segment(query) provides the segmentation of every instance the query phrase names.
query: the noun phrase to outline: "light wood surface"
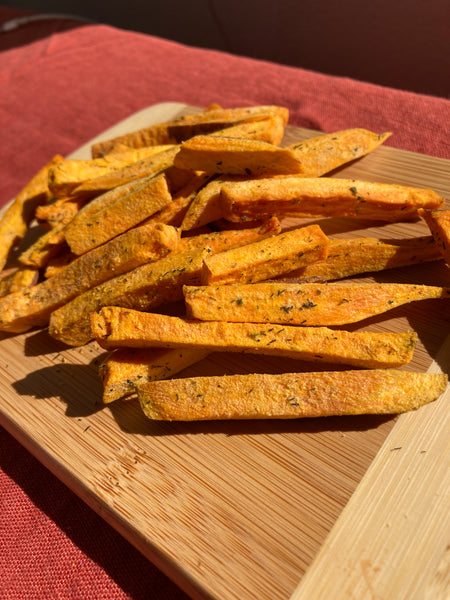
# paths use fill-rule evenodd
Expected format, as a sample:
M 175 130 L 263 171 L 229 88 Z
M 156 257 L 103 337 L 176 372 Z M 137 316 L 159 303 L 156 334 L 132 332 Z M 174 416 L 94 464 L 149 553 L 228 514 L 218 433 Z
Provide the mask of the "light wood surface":
M 32 331 L 24 335 L 0 337 L 0 422 L 48 468 L 194 598 L 225 600 L 271 600 L 331 598 L 413 598 L 436 597 L 445 588 L 446 549 L 449 543 L 448 392 L 438 402 L 401 417 L 365 417 L 314 419 L 284 422 L 154 423 L 145 418 L 135 400 L 103 406 L 97 368 L 104 352 L 94 343 L 73 350 L 51 339 L 45 331 Z M 382 331 L 417 330 L 420 340 L 409 370 L 448 370 L 450 318 L 448 300 L 414 303 L 363 324 L 359 328 Z M 449 161 L 383 147 L 335 175 L 429 187 L 450 198 Z M 213 374 L 260 371 L 311 370 L 311 366 L 280 359 L 219 353 L 186 370 L 184 374 Z M 392 238 L 429 233 L 423 222 L 354 229 L 345 220 L 321 220 L 325 232 L 332 236 L 371 235 Z M 177 103 L 166 103 L 147 108 L 100 135 L 97 141 L 196 109 Z M 450 270 L 441 262 L 384 273 L 378 280 L 450 284 Z M 289 127 L 286 143 L 312 136 L 311 131 Z M 88 158 L 90 142 L 71 157 Z

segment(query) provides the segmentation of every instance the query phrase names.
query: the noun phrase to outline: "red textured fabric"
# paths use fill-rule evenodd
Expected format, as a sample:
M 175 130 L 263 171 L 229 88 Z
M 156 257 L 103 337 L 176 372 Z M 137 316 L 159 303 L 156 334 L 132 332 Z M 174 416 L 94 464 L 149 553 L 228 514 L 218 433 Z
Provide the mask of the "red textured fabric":
M 41 37 L 46 23 L 28 25 L 31 42 L 4 49 L 0 57 L 0 120 L 2 124 L 2 143 L 0 147 L 0 203 L 4 203 L 19 190 L 33 173 L 56 153 L 67 154 L 109 126 L 138 110 L 157 102 L 176 101 L 202 106 L 218 101 L 225 106 L 277 103 L 289 107 L 291 124 L 327 131 L 356 126 L 394 132 L 387 144 L 440 157 L 450 157 L 448 126 L 450 118 L 450 100 L 389 89 L 344 78 L 333 77 L 300 69 L 185 46 L 146 35 L 127 32 L 106 26 L 82 26 L 65 30 L 67 24 L 50 22 L 50 36 L 34 40 L 32 32 Z M 24 36 L 21 29 L 4 36 Z
M 258 104 L 278 104 L 289 107 L 291 124 L 329 131 L 355 126 L 394 133 L 387 144 L 450 159 L 448 128 L 450 120 L 450 102 L 446 99 L 424 96 L 303 70 L 185 46 L 172 42 L 99 25 L 82 26 L 67 21 L 43 21 L 0 35 L 0 121 L 2 126 L 0 152 L 0 205 L 6 203 L 48 159 L 57 153 L 68 154 L 103 130 L 136 111 L 158 102 L 177 101 L 202 106 L 218 101 L 224 106 L 240 106 Z M 183 600 L 185 595 L 41 465 L 6 432 L 0 428 L 0 596 L 4 600 L 51 599 L 134 599 Z M 0 7 L 0 23 L 23 13 Z

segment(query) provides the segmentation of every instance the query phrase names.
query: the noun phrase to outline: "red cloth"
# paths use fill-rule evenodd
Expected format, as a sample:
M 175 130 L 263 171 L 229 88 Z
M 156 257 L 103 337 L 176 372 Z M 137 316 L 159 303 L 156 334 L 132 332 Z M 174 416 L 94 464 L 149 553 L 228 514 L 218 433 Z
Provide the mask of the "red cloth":
M 0 205 L 6 203 L 48 159 L 57 153 L 68 154 L 109 126 L 138 110 L 158 102 L 177 101 L 200 106 L 218 102 L 225 106 L 240 106 L 258 104 L 278 104 L 289 107 L 291 124 L 329 131 L 356 126 L 394 133 L 387 144 L 450 159 L 448 128 L 450 120 L 450 102 L 444 98 L 429 97 L 308 71 L 185 46 L 169 41 L 98 25 L 80 26 L 73 22 L 46 20 L 0 35 L 0 116 L 2 127 L 0 150 Z M 0 428 L 0 598 L 9 600 L 44 599 L 137 599 L 181 600 L 185 595 L 43 467 L 6 432 Z M 21 13 L 0 7 L 0 23 Z
M 58 21 L 28 25 L 29 34 L 42 35 L 46 26 L 52 34 L 21 46 L 4 49 L 0 57 L 0 119 L 2 123 L 2 143 L 0 147 L 0 204 L 8 201 L 42 165 L 56 153 L 69 153 L 101 131 L 137 110 L 158 102 L 177 101 L 202 106 L 216 101 L 226 106 L 278 103 L 289 108 L 291 124 L 327 131 L 359 126 L 393 133 L 387 144 L 436 156 L 450 157 L 450 146 L 447 127 L 450 120 L 450 100 L 393 90 L 344 78 L 333 77 L 305 70 L 185 46 L 146 35 L 127 32 L 104 26 L 84 26 L 63 30 L 69 26 Z M 23 37 L 25 31 L 21 29 L 3 35 L 7 38 Z

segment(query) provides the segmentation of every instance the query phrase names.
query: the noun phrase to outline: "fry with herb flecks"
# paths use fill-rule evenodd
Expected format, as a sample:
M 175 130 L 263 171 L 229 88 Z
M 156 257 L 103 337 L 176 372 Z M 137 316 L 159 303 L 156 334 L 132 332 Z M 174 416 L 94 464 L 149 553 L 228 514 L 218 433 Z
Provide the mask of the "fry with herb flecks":
M 296 217 L 320 216 L 325 217 L 343 217 L 392 222 L 418 219 L 418 208 L 436 209 L 443 205 L 444 201 L 434 190 L 408 187 L 400 185 L 324 177 L 312 178 L 297 176 L 288 176 L 281 178 L 265 178 L 240 182 L 228 183 L 222 186 L 221 195 L 225 217 L 232 221 L 251 220 L 269 215 Z
M 205 259 L 202 275 L 202 284 L 221 284 L 254 282 L 275 277 L 316 261 L 326 258 L 329 244 L 329 240 L 318 225 L 312 225 L 280 233 L 279 235 L 210 256 Z
M 289 283 L 271 283 L 262 283 L 226 286 L 214 286 L 184 287 L 184 293 L 188 318 L 206 321 L 216 321 L 290 324 L 306 326 L 333 326 L 354 323 L 385 312 L 404 304 L 425 299 L 450 298 L 450 288 L 434 286 L 407 284 L 369 283 L 333 283 L 325 284 L 305 283 L 301 284 Z
M 173 148 L 169 145 L 156 146 L 138 149 L 129 149 L 124 152 L 114 154 L 110 156 L 90 160 L 70 159 L 64 159 L 54 166 L 49 171 L 49 190 L 57 197 L 66 196 L 71 194 L 75 189 L 89 181 L 126 167 L 128 167 L 133 163 Z
M 223 218 L 224 211 L 220 199 L 220 192 L 223 184 L 228 181 L 237 180 L 230 177 L 221 177 L 212 180 L 197 193 L 189 207 L 185 215 L 180 227 L 183 231 L 187 231 L 198 228 Z
M 429 228 L 441 252 L 441 254 L 448 266 L 450 266 L 450 212 L 449 208 L 444 210 L 430 210 L 432 211 L 423 210 L 419 211 Z
M 356 367 L 377 368 L 398 367 L 406 364 L 411 360 L 418 337 L 415 332 L 397 333 L 383 333 L 338 331 L 323 327 L 299 327 L 287 325 L 198 321 L 111 306 L 107 306 L 91 315 L 91 326 L 94 337 L 101 346 L 107 349 L 124 346 L 131 347 L 203 348 L 212 351 L 242 352 L 279 356 L 307 361 L 352 365 Z
M 178 243 L 178 233 L 175 228 L 161 224 L 151 224 L 135 228 L 99 247 L 80 256 L 52 277 L 23 290 L 11 294 L 0 300 L 0 331 L 23 332 L 33 327 L 46 325 L 52 312 L 78 295 L 122 273 L 130 271 L 141 264 L 159 260 L 175 249 Z
M 278 235 L 282 229 L 279 221 L 276 217 L 272 217 L 256 227 L 215 231 L 181 238 L 178 247 L 178 251 L 184 251 L 189 249 L 209 247 L 214 253 L 219 252 L 223 252 L 230 249 L 239 247 L 259 241 L 268 237 L 272 237 Z
M 288 146 L 294 153 L 297 159 L 301 162 L 303 169 L 302 174 L 306 177 L 319 177 L 351 161 L 366 155 L 374 150 L 384 142 L 391 134 L 389 133 L 377 134 L 362 128 L 352 128 L 307 139 Z
M 136 393 L 136 386 L 146 382 L 169 378 L 191 365 L 200 361 L 210 353 L 206 350 L 193 348 L 175 349 L 148 349 L 122 348 L 112 352 L 100 365 L 99 372 L 103 385 L 103 403 L 109 403 L 119 399 L 125 399 Z
M 39 276 L 39 271 L 36 269 L 24 267 L 20 267 L 9 273 L 3 275 L 0 279 L 0 298 L 1 298 L 11 293 L 19 291 L 32 286 L 37 283 Z
M 105 156 L 118 144 L 123 144 L 129 147 L 136 148 L 160 144 L 177 144 L 195 135 L 215 132 L 235 124 L 260 118 L 262 116 L 270 116 L 279 115 L 283 120 L 285 125 L 288 120 L 289 112 L 287 108 L 278 106 L 257 106 L 251 107 L 225 109 L 218 107 L 191 115 L 186 115 L 164 122 L 160 123 L 107 140 L 92 145 L 92 157 Z
M 121 168 L 116 169 L 95 178 L 89 179 L 72 190 L 72 195 L 87 195 L 91 197 L 105 192 L 113 188 L 136 180 L 144 177 L 155 176 L 163 172 L 172 166 L 175 155 L 178 151 L 178 147 L 174 145 L 169 148 L 158 153 L 129 164 Z
M 62 222 L 55 226 L 50 230 L 42 233 L 35 242 L 21 253 L 18 258 L 19 262 L 24 265 L 35 268 L 41 268 L 46 266 L 50 260 L 65 248 L 66 244 L 64 232 L 66 224 L 63 220 Z
M 182 290 L 184 285 L 198 285 L 200 281 L 201 270 L 203 261 L 210 249 L 204 249 L 172 254 L 155 262 L 139 266 L 131 271 L 113 278 L 79 295 L 53 312 L 50 317 L 49 332 L 52 337 L 72 346 L 78 346 L 88 343 L 93 337 L 90 325 L 90 313 L 99 310 L 102 306 L 113 305 L 135 308 L 139 310 L 152 310 L 165 303 L 181 300 L 183 296 Z
M 430 374 L 387 369 L 379 370 L 237 375 L 176 379 L 146 383 L 137 388 L 140 404 L 146 416 L 153 420 L 188 421 L 243 419 L 283 419 L 370 414 L 396 414 L 414 410 L 439 398 L 446 389 L 448 377 L 444 374 Z
M 53 277 L 54 275 L 58 273 L 72 262 L 78 257 L 69 251 L 67 246 L 59 253 L 48 261 L 43 274 L 46 279 Z
M 256 177 L 273 174 L 283 174 L 302 173 L 302 166 L 294 152 L 288 148 L 281 148 L 273 144 L 259 140 L 221 136 L 196 136 L 182 143 L 179 151 L 175 157 L 174 162 L 176 167 L 188 170 L 199 170 L 214 174 L 246 175 L 250 177 Z
M 313 279 L 329 281 L 348 277 L 359 274 L 379 271 L 443 259 L 442 255 L 432 236 L 422 236 L 420 237 L 385 241 L 375 238 L 370 238 L 330 239 L 328 254 L 326 259 L 311 264 L 289 273 L 289 278 L 307 281 Z
M 189 207 L 197 193 L 209 180 L 211 176 L 205 173 L 199 172 L 194 174 L 189 180 L 177 193 L 173 194 L 173 198 L 171 202 L 146 220 L 148 222 L 156 222 L 165 223 L 176 227 L 180 226 Z
M 34 216 L 37 206 L 49 199 L 48 180 L 48 173 L 50 168 L 55 164 L 63 159 L 61 155 L 57 155 L 41 169 L 37 173 L 18 194 L 10 205 L 5 211 L 0 219 L 0 271 L 2 271 L 10 255 L 11 251 L 23 238 Z
M 37 221 L 43 226 L 47 228 L 53 228 L 62 224 L 67 224 L 79 213 L 80 209 L 86 205 L 87 199 L 78 197 L 66 197 L 62 198 L 59 198 L 52 202 L 37 207 L 35 214 Z
M 251 139 L 267 142 L 275 145 L 279 145 L 283 139 L 286 123 L 284 116 L 277 114 L 272 115 L 265 115 L 260 117 L 256 117 L 251 119 L 209 134 L 212 136 L 222 136 Z
M 92 214 L 88 213 L 88 217 L 75 220 L 68 224 L 64 231 L 64 236 L 72 252 L 79 255 L 95 248 L 142 222 L 173 201 L 163 174 L 147 180 L 145 185 L 130 194 L 121 197 L 111 204 Z

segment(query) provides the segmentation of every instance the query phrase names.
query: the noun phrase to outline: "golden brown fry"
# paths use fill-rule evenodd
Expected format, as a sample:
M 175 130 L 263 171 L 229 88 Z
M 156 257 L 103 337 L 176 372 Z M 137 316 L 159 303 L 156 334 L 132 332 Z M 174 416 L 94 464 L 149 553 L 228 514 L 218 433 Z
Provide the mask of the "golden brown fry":
M 229 137 L 216 135 L 212 136 L 205 135 L 191 138 L 182 143 L 179 152 L 175 155 L 174 163 L 176 167 L 188 170 L 199 170 L 214 174 L 227 174 L 254 177 L 265 176 L 273 174 L 286 174 L 303 173 L 302 165 L 296 157 L 294 152 L 288 148 L 281 148 L 273 144 L 259 140 Z
M 173 195 L 173 200 L 162 209 L 150 217 L 146 222 L 156 222 L 165 223 L 176 227 L 180 226 L 187 211 L 190 205 L 197 193 L 210 179 L 210 175 L 200 172 L 198 172 L 190 179 L 183 188 Z
M 15 247 L 24 236 L 33 218 L 38 205 L 48 200 L 48 173 L 50 168 L 55 164 L 64 158 L 57 154 L 53 159 L 42 168 L 38 172 L 19 193 L 3 214 L 0 220 L 0 271 L 3 269 L 13 247 Z
M 22 267 L 4 275 L 0 280 L 0 298 L 14 292 L 16 292 L 25 288 L 30 287 L 36 284 L 39 277 L 39 273 L 37 269 Z
M 209 321 L 271 323 L 310 326 L 333 326 L 354 323 L 385 312 L 404 304 L 425 299 L 440 298 L 450 298 L 450 288 L 423 285 L 376 283 L 339 283 L 321 284 L 309 283 L 295 284 L 271 283 L 263 283 L 223 286 L 185 287 L 184 292 L 188 318 Z
M 422 237 L 394 240 L 387 242 L 374 238 L 331 239 L 327 259 L 316 262 L 289 273 L 289 278 L 304 280 L 318 279 L 327 281 L 339 279 L 363 273 L 374 272 L 426 262 L 438 260 L 442 258 L 440 251 L 432 236 L 422 236 Z
M 390 137 L 391 133 L 376 134 L 363 128 L 353 128 L 322 135 L 292 144 L 288 148 L 292 150 L 298 160 L 302 163 L 304 177 L 319 177 L 351 161 L 366 155 L 374 150 Z
M 443 374 L 419 373 L 387 369 L 381 370 L 235 375 L 219 377 L 196 377 L 146 383 L 138 387 L 138 396 L 145 415 L 153 420 L 185 421 L 231 419 L 278 419 L 370 414 L 395 414 L 417 409 L 421 406 L 438 399 L 447 387 L 447 376 Z
M 256 354 L 281 356 L 300 360 L 351 365 L 356 367 L 377 368 L 398 367 L 406 364 L 411 360 L 418 337 L 415 332 L 397 333 L 383 333 L 338 331 L 323 327 L 299 327 L 287 325 L 198 321 L 110 306 L 106 306 L 99 311 L 91 314 L 91 326 L 94 337 L 101 346 L 107 349 L 124 346 L 133 347 L 195 347 L 213 351 L 244 352 Z
M 9 271 L 4 271 L 0 275 L 0 298 L 7 295 L 10 291 L 11 284 L 14 280 L 14 277 L 17 270 Z
M 63 220 L 60 224 L 56 225 L 50 230 L 39 236 L 35 243 L 30 246 L 19 255 L 18 259 L 21 264 L 38 269 L 46 266 L 49 260 L 55 256 L 66 247 L 65 236 L 64 234 L 65 224 Z
M 71 193 L 74 195 L 87 195 L 90 197 L 103 193 L 116 187 L 146 177 L 155 176 L 172 166 L 174 158 L 178 150 L 178 146 L 172 146 L 168 149 L 160 152 L 127 165 L 121 168 L 115 169 L 103 175 L 88 180 L 74 188 Z
M 24 289 L 35 285 L 39 278 L 39 272 L 37 269 L 24 267 L 18 269 L 15 273 L 13 280 L 10 287 L 9 293 L 13 293 L 18 292 Z
M 449 267 L 450 265 L 450 212 L 449 208 L 444 210 L 430 210 L 432 211 L 420 210 L 419 212 L 427 224 L 437 245 L 440 248 L 441 254 Z
M 91 218 L 96 214 L 112 205 L 117 201 L 126 197 L 132 202 L 132 194 L 146 188 L 154 177 L 150 176 L 138 179 L 116 187 L 95 197 L 93 199 L 78 197 L 78 199 L 83 205 L 72 219 L 65 232 L 78 228 L 82 222 Z
M 236 125 L 222 129 L 219 131 L 211 133 L 212 136 L 223 136 L 258 140 L 270 143 L 278 146 L 281 142 L 284 135 L 286 123 L 284 116 L 278 115 L 255 117 L 254 119 L 240 123 Z
M 443 205 L 444 201 L 437 193 L 432 190 L 408 187 L 399 185 L 323 177 L 315 178 L 306 178 L 299 176 L 288 176 L 281 178 L 268 178 L 239 182 L 228 183 L 222 186 L 221 195 L 225 216 L 230 221 L 250 220 L 270 215 L 298 217 L 305 216 L 343 217 L 378 220 L 392 222 L 418 218 L 418 208 L 436 209 Z
M 78 218 L 69 223 L 64 232 L 65 238 L 72 252 L 78 255 L 82 254 L 102 244 L 142 222 L 172 201 L 172 197 L 168 189 L 164 174 L 146 180 L 145 184 L 130 194 L 120 197 L 114 202 L 92 214 Z
M 103 385 L 103 403 L 109 403 L 119 399 L 126 399 L 136 393 L 136 386 L 146 382 L 169 378 L 189 366 L 200 361 L 210 353 L 205 350 L 192 348 L 178 349 L 157 349 L 147 348 L 143 349 L 123 348 L 111 353 L 100 365 L 99 372 Z
M 69 159 L 65 159 L 54 166 L 49 170 L 49 190 L 58 197 L 71 195 L 74 190 L 90 180 L 95 179 L 122 169 L 128 169 L 132 163 L 148 159 L 156 154 L 172 149 L 172 145 L 166 145 L 162 146 L 155 146 L 137 149 L 131 149 L 105 157 L 89 160 Z
M 92 146 L 92 154 L 94 158 L 108 154 L 117 143 L 124 144 L 129 147 L 136 148 L 160 144 L 177 144 L 195 135 L 215 132 L 235 124 L 263 116 L 280 115 L 286 125 L 289 113 L 285 107 L 273 106 L 257 106 L 242 108 L 224 109 L 219 107 L 196 114 L 183 116 L 163 123 L 159 123 L 112 139 L 97 143 Z
M 222 218 L 224 211 L 220 199 L 220 193 L 222 185 L 228 181 L 235 181 L 238 179 L 230 177 L 226 178 L 221 177 L 211 181 L 200 190 L 193 199 L 185 215 L 180 227 L 184 231 L 186 231 L 198 228 L 218 220 Z
M 208 247 L 215 253 L 250 244 L 263 239 L 274 236 L 279 234 L 281 230 L 280 224 L 277 218 L 273 217 L 260 225 L 251 228 L 237 229 L 210 232 L 180 239 L 178 251 L 184 251 L 190 249 Z
M 122 273 L 128 272 L 140 265 L 161 259 L 177 247 L 178 241 L 178 233 L 176 229 L 163 224 L 151 224 L 135 228 L 103 245 L 79 257 L 58 273 L 31 288 L 11 294 L 0 300 L 0 331 L 23 332 L 33 327 L 46 325 L 52 312 L 78 295 Z
M 54 312 L 50 316 L 49 332 L 51 336 L 69 345 L 78 346 L 88 343 L 93 337 L 90 326 L 90 313 L 97 310 L 106 305 L 114 305 L 135 308 L 139 310 L 152 310 L 165 303 L 180 300 L 183 296 L 182 290 L 184 285 L 199 285 L 201 270 L 204 258 L 208 253 L 210 249 L 204 249 L 174 254 L 153 263 L 141 265 L 132 271 L 120 275 L 81 294 Z
M 67 223 L 72 220 L 75 216 L 86 203 L 87 199 L 80 197 L 70 198 L 72 197 L 67 197 L 63 198 L 60 198 L 45 205 L 38 206 L 35 213 L 35 216 L 39 223 L 45 227 L 53 228 L 62 223 Z
M 48 279 L 52 277 L 58 273 L 76 259 L 77 257 L 75 254 L 71 253 L 67 247 L 54 257 L 49 260 L 46 266 L 44 273 L 44 277 Z
M 209 256 L 205 260 L 202 275 L 202 285 L 256 282 L 274 277 L 318 260 L 324 259 L 327 255 L 329 242 L 327 237 L 318 225 L 312 225 L 281 233 L 247 245 Z
M 168 185 L 170 191 L 172 195 L 175 195 L 186 186 L 188 185 L 192 178 L 196 176 L 196 172 L 194 172 L 176 168 L 173 166 L 164 171 L 165 175 Z

